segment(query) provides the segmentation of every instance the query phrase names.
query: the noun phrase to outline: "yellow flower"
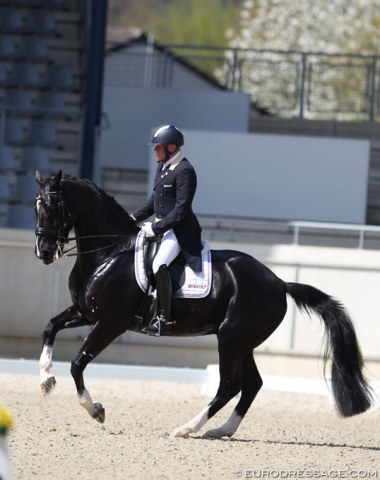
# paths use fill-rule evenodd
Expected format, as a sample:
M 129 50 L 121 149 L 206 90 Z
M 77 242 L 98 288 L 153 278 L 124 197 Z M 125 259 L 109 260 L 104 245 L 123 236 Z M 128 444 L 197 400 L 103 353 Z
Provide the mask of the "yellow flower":
M 13 426 L 13 419 L 11 413 L 4 406 L 0 405 L 0 434 L 4 434 L 8 431 L 7 430 L 12 428 Z

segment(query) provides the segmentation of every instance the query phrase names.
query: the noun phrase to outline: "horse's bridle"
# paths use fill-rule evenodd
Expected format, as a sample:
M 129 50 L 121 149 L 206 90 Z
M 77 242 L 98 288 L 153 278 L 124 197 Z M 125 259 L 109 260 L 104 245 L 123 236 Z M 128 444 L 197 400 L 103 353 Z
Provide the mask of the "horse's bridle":
M 41 200 L 43 197 L 51 195 L 57 195 L 57 227 L 54 229 L 50 229 L 43 227 L 37 226 L 35 230 L 35 234 L 37 237 L 40 236 L 55 237 L 59 253 L 61 256 L 63 253 L 63 245 L 69 243 L 68 233 L 70 229 L 65 217 L 65 208 L 61 189 L 56 191 L 52 191 L 46 192 L 36 197 L 36 201 Z
M 129 235 L 120 235 L 116 234 L 112 235 L 90 235 L 78 237 L 68 237 L 68 234 L 72 226 L 66 222 L 65 211 L 65 207 L 61 190 L 51 191 L 37 195 L 36 202 L 46 196 L 53 195 L 58 195 L 57 205 L 58 209 L 57 220 L 57 226 L 55 230 L 37 226 L 35 230 L 35 236 L 46 236 L 55 238 L 58 251 L 60 257 L 64 256 L 76 256 L 80 254 L 93 253 L 113 247 L 114 243 L 106 246 L 90 250 L 83 252 L 79 252 L 67 255 L 67 253 L 76 248 L 75 246 L 64 251 L 64 245 L 72 241 L 78 241 L 78 239 L 93 238 L 125 238 Z

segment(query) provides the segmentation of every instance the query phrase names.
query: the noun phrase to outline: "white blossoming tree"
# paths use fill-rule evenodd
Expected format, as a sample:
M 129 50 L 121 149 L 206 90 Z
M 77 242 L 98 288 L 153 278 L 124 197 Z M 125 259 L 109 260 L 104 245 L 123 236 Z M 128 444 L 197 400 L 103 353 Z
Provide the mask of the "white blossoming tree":
M 241 14 L 241 28 L 240 33 L 236 35 L 232 31 L 228 32 L 231 39 L 231 46 L 246 48 L 264 48 L 288 50 L 292 49 L 306 51 L 320 51 L 328 53 L 379 53 L 380 37 L 380 0 L 248 0 L 243 3 Z
M 378 80 L 380 61 L 377 65 L 373 58 L 367 56 L 380 54 L 380 0 L 246 0 L 241 7 L 240 31 L 227 30 L 226 34 L 230 40 L 230 47 L 237 49 L 255 49 L 255 52 L 228 52 L 227 66 L 223 73 L 225 75 L 234 69 L 234 88 L 240 88 L 245 91 L 251 91 L 254 99 L 279 111 L 283 108 L 289 111 L 297 104 L 301 88 L 306 86 L 307 105 L 316 117 L 319 111 L 343 111 L 361 113 L 367 113 L 370 97 Z M 257 49 L 306 52 L 319 52 L 330 55 L 310 55 L 306 57 L 295 53 L 281 54 L 266 51 L 258 54 Z M 332 54 L 354 54 L 357 56 L 329 56 Z

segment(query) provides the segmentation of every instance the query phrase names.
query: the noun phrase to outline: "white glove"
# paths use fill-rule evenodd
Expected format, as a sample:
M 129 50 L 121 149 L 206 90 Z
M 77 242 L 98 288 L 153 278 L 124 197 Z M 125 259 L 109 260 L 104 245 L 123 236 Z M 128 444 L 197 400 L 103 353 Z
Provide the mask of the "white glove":
M 152 223 L 150 222 L 146 222 L 142 224 L 141 228 L 143 232 L 144 232 L 146 237 L 152 237 L 155 235 L 152 229 Z

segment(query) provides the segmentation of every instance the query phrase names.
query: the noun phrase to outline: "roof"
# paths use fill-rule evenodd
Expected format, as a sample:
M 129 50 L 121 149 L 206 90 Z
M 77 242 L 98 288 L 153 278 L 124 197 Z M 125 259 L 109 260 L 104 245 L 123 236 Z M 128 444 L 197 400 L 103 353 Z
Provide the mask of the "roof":
M 121 30 L 118 32 L 113 31 L 110 37 L 107 32 L 107 38 L 106 55 L 112 54 L 123 51 L 137 45 L 148 45 L 154 48 L 155 51 L 161 52 L 167 55 L 178 64 L 187 69 L 215 88 L 221 90 L 227 90 L 227 88 L 218 82 L 210 75 L 198 68 L 193 64 L 189 62 L 183 57 L 172 52 L 169 47 L 154 40 L 145 33 L 142 33 L 137 30 L 131 31 Z M 118 39 L 123 37 L 127 40 L 121 41 Z
M 160 52 L 168 56 L 178 65 L 194 74 L 200 79 L 211 87 L 220 90 L 228 91 L 228 88 L 218 82 L 215 78 L 192 63 L 186 60 L 186 58 L 171 51 L 170 46 L 159 43 L 150 36 L 138 28 L 122 27 L 108 27 L 107 31 L 106 56 L 114 53 L 121 52 L 136 46 L 150 46 L 155 51 Z M 260 115 L 268 115 L 268 111 L 251 101 L 251 109 Z

